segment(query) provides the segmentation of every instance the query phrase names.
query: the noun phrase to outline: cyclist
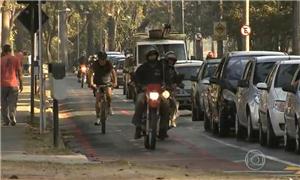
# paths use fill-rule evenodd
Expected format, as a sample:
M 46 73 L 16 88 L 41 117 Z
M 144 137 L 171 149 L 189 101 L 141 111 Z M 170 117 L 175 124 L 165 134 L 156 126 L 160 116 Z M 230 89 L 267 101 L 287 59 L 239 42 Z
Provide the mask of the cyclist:
M 100 85 L 105 85 L 112 84 L 112 87 L 107 87 L 106 91 L 105 91 L 107 98 L 108 101 L 110 114 L 112 115 L 111 99 L 112 97 L 112 88 L 117 86 L 117 84 L 116 80 L 117 80 L 115 71 L 111 62 L 107 60 L 107 54 L 101 51 L 97 53 L 98 59 L 98 60 L 93 63 L 90 69 L 90 74 L 94 74 L 94 75 L 89 77 L 92 78 L 88 81 L 91 83 L 91 88 L 95 90 L 97 90 Z M 96 93 L 96 102 L 95 106 L 96 112 L 96 120 L 95 125 L 100 125 L 100 106 L 99 101 L 100 103 L 100 97 L 101 97 L 98 91 Z

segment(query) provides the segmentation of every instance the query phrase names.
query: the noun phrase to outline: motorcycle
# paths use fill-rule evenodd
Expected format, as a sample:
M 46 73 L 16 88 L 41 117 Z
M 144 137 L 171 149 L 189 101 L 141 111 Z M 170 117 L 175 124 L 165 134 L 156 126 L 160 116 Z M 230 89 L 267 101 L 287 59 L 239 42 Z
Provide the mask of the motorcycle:
M 156 137 L 159 135 L 160 131 L 160 120 L 161 122 L 160 113 L 160 105 L 162 98 L 167 99 L 171 96 L 170 95 L 169 91 L 165 90 L 163 90 L 162 86 L 159 84 L 148 84 L 145 91 L 146 99 L 146 108 L 143 116 L 142 123 L 142 132 L 144 136 L 144 145 L 146 149 L 149 149 L 154 150 L 156 146 Z
M 84 82 L 85 84 L 87 80 L 87 66 L 83 65 L 81 65 L 80 68 L 81 74 L 80 78 L 81 88 L 85 87 L 84 86 Z

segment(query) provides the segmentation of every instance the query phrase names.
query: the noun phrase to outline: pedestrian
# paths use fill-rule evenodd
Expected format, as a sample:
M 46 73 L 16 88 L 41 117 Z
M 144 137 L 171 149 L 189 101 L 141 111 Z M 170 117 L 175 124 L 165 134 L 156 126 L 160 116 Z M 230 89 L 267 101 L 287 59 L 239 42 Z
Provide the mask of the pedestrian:
M 4 45 L 2 49 L 3 51 L 3 55 L 0 60 L 1 76 L 1 112 L 3 123 L 6 127 L 9 123 L 13 126 L 17 125 L 16 124 L 16 111 L 18 96 L 18 91 L 22 92 L 23 88 L 22 75 L 22 69 L 21 64 L 18 58 L 12 55 L 12 50 L 10 45 Z
M 206 60 L 212 59 L 216 58 L 214 56 L 214 53 L 211 51 L 209 51 L 206 57 Z

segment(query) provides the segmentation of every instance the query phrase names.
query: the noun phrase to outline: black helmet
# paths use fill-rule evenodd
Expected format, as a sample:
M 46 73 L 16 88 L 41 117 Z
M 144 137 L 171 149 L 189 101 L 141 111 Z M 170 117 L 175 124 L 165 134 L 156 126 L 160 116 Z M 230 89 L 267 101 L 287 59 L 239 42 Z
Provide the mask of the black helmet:
M 177 61 L 177 57 L 174 51 L 170 51 L 166 53 L 166 59 L 168 60 L 172 60 L 174 63 L 174 65 Z
M 159 54 L 157 50 L 153 49 L 149 51 L 148 51 L 146 55 L 146 59 L 148 60 L 148 58 L 150 55 L 154 55 L 159 56 Z
M 101 51 L 100 50 L 97 54 L 99 60 L 106 60 L 107 56 L 107 54 L 105 52 Z

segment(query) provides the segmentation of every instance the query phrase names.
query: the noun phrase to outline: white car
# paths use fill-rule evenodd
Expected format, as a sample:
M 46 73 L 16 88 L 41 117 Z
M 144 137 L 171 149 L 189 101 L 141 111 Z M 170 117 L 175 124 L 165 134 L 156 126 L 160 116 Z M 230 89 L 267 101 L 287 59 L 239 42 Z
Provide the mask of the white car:
M 259 109 L 259 141 L 261 145 L 265 145 L 265 144 L 269 147 L 273 147 L 278 145 L 279 139 L 283 137 L 285 124 L 284 121 L 284 109 L 286 100 L 287 92 L 283 91 L 282 87 L 290 83 L 291 83 L 293 76 L 297 69 L 300 63 L 300 60 L 289 60 L 277 62 L 268 76 L 265 83 L 258 83 L 257 88 L 261 90 L 260 102 Z
M 299 67 L 295 74 L 291 84 L 284 87 L 283 90 L 288 92 L 287 93 L 286 104 L 284 113 L 285 125 L 284 144 L 285 150 L 290 150 L 295 149 L 298 154 L 300 154 L 300 82 L 299 84 L 300 76 L 300 69 Z

